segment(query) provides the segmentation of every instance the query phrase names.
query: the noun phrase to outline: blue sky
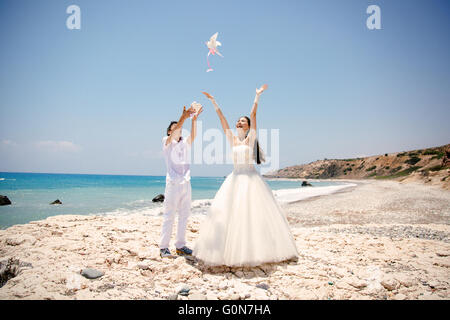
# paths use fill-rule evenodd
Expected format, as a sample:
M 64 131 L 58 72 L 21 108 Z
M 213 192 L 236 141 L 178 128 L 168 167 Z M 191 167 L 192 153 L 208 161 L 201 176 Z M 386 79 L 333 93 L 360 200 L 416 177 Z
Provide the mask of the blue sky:
M 450 6 L 448 1 L 365 1 L 361 0 L 323 1 L 162 1 L 0 0 L 0 171 L 165 175 L 165 166 L 161 153 L 161 139 L 169 122 L 179 118 L 182 106 L 197 100 L 206 106 L 201 118 L 204 129 L 221 127 L 212 105 L 202 96 L 201 90 L 214 94 L 231 126 L 241 115 L 249 115 L 256 86 L 267 83 L 270 89 L 261 97 L 258 113 L 258 128 L 280 129 L 280 167 L 305 163 L 324 158 L 349 158 L 437 146 L 450 143 L 450 61 L 449 56 Z M 223 59 L 215 56 L 210 59 L 214 72 L 207 73 L 205 40 L 218 31 Z M 192 165 L 192 174 L 200 176 L 223 176 L 232 169 L 229 165 Z M 66 8 L 73 3 L 81 7 L 81 30 L 68 30 Z M 366 28 L 367 6 L 377 4 L 381 10 L 381 31 Z

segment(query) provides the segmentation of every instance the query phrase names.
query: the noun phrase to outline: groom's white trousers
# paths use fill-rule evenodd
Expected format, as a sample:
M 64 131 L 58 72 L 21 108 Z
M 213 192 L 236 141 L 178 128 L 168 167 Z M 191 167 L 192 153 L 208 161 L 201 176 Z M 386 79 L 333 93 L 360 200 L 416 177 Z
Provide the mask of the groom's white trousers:
M 187 181 L 182 184 L 167 182 L 166 184 L 164 204 L 164 216 L 160 244 L 160 248 L 169 248 L 169 244 L 176 212 L 178 212 L 178 223 L 176 240 L 175 244 L 176 248 L 181 248 L 186 245 L 185 239 L 187 222 L 191 207 L 191 185 L 189 181 Z

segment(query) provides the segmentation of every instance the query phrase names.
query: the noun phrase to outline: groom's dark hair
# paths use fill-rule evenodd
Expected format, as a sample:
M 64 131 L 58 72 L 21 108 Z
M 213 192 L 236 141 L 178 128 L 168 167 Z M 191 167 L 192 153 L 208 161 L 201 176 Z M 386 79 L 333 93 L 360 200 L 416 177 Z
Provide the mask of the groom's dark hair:
M 169 133 L 169 131 L 170 131 L 173 124 L 177 124 L 179 122 L 175 121 L 171 121 L 170 125 L 168 126 L 167 130 L 166 134 L 167 132 L 167 136 L 171 135 Z

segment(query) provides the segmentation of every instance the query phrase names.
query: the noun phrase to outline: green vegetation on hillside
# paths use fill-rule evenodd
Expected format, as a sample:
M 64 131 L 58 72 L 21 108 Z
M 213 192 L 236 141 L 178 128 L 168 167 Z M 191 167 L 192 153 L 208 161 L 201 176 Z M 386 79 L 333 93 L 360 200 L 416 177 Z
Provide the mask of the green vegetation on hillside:
M 374 177 L 377 179 L 387 179 L 396 178 L 404 176 L 406 176 L 420 168 L 422 167 L 420 166 L 414 166 L 398 172 L 394 174 L 387 176 L 382 176 Z
M 404 162 L 411 165 L 414 165 L 421 160 L 420 158 L 416 156 L 413 156 L 411 157 L 407 160 Z
M 443 152 L 439 152 L 439 153 L 432 157 L 431 160 L 436 159 L 440 159 L 446 154 Z
M 445 169 L 445 167 L 441 165 L 438 165 L 434 166 L 428 169 L 430 171 L 437 171 Z
M 435 155 L 440 153 L 440 151 L 438 150 L 433 149 L 435 150 L 427 150 L 422 153 L 424 155 Z

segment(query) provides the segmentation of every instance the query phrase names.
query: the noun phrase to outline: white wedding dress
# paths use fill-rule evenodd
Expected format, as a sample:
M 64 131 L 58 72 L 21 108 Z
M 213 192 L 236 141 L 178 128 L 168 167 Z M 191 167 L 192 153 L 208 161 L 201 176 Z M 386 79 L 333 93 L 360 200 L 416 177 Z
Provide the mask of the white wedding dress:
M 253 149 L 246 144 L 239 144 L 232 147 L 234 168 L 233 172 L 229 174 L 218 191 L 213 201 L 208 214 L 200 228 L 198 239 L 193 250 L 193 255 L 207 265 L 215 266 L 219 265 L 234 266 L 255 266 L 265 263 L 282 261 L 298 257 L 298 252 L 284 212 L 276 201 L 270 188 L 257 171 L 253 163 Z

